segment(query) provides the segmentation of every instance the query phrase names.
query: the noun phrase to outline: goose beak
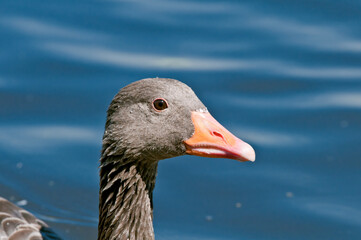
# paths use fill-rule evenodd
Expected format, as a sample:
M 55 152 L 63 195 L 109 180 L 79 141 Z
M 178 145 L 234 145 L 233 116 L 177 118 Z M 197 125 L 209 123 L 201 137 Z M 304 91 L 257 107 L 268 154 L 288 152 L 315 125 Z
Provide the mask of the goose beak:
M 186 153 L 191 155 L 195 155 L 204 157 L 221 158 L 225 158 L 234 159 L 242 162 L 247 161 L 255 161 L 255 152 L 253 148 L 248 144 L 236 137 L 225 128 L 219 123 L 207 112 L 192 112 L 192 120 L 194 125 L 195 131 L 192 137 L 184 141 L 186 148 Z

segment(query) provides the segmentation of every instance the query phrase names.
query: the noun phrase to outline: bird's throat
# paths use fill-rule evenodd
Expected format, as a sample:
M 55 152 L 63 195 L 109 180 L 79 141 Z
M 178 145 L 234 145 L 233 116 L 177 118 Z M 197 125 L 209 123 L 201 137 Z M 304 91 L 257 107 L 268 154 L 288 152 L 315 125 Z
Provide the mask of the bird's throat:
M 113 159 L 102 159 L 102 163 L 100 169 L 100 188 L 99 211 L 98 240 L 126 240 L 131 239 L 154 240 L 154 233 L 152 221 L 153 216 L 152 213 L 153 208 L 152 197 L 152 193 L 154 188 L 157 169 L 157 162 L 142 160 L 128 161 Z

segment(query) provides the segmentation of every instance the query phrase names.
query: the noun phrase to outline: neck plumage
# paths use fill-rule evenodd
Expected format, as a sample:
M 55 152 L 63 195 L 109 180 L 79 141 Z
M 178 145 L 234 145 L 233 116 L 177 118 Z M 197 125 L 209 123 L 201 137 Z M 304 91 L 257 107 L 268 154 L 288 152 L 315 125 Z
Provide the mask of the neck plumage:
M 122 157 L 116 156 L 102 159 L 100 170 L 100 189 L 99 212 L 98 240 L 154 240 L 154 233 L 152 221 L 153 216 L 152 211 L 153 211 L 152 194 L 154 188 L 157 169 L 157 162 L 136 160 L 132 161 L 122 159 Z

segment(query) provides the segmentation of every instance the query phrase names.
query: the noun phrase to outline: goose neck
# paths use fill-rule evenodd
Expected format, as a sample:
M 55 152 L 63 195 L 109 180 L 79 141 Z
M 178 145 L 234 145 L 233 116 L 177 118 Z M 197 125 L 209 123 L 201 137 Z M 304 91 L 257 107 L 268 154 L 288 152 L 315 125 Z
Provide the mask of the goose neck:
M 103 159 L 100 169 L 100 188 L 99 211 L 98 240 L 135 240 L 139 239 L 146 240 L 154 240 L 154 233 L 152 221 L 153 217 L 153 210 L 152 193 L 154 188 L 157 169 L 157 162 L 141 160 L 125 161 L 110 159 Z

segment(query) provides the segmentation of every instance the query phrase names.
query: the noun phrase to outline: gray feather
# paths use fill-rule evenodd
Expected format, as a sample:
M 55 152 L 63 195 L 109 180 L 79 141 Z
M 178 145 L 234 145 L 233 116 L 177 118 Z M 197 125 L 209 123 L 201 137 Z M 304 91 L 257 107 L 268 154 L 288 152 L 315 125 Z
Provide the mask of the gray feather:
M 36 217 L 31 214 L 25 210 L 20 208 L 12 203 L 0 197 L 0 239 L 10 239 L 14 240 L 27 239 L 43 239 L 39 230 L 43 227 L 49 227 L 41 221 L 37 221 Z

